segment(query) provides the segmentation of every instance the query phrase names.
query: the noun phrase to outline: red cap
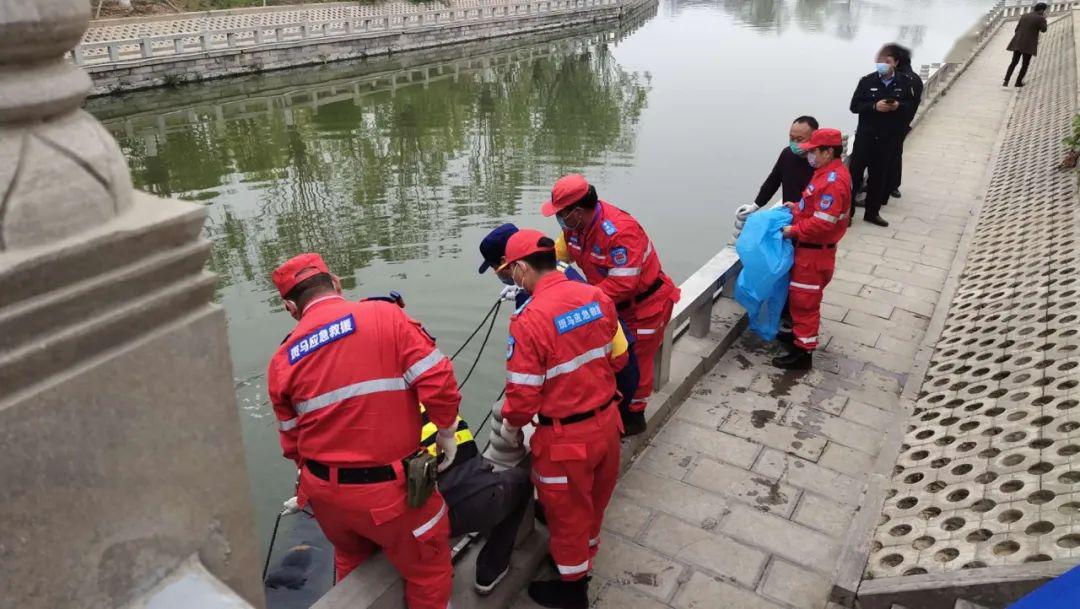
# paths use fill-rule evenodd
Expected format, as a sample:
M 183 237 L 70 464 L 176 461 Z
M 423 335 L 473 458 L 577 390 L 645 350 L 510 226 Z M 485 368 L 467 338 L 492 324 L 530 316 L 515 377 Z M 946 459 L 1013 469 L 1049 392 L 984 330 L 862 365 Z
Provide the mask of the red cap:
M 839 130 L 831 128 L 822 128 L 813 132 L 811 138 L 806 142 L 799 144 L 799 147 L 804 151 L 808 151 L 822 147 L 843 146 L 843 140 L 842 135 Z
M 316 253 L 304 253 L 291 258 L 273 271 L 272 280 L 283 299 L 299 282 L 319 274 L 329 274 L 330 271 L 320 255 Z
M 550 200 L 544 202 L 541 208 L 542 214 L 547 217 L 554 215 L 559 211 L 577 202 L 587 194 L 589 187 L 587 180 L 581 174 L 570 174 L 559 179 L 553 187 Z
M 497 270 L 504 270 L 512 263 L 516 261 L 538 252 L 554 252 L 554 245 L 542 246 L 538 242 L 547 236 L 541 231 L 533 229 L 522 229 L 512 235 L 507 242 L 505 256 L 506 262 Z

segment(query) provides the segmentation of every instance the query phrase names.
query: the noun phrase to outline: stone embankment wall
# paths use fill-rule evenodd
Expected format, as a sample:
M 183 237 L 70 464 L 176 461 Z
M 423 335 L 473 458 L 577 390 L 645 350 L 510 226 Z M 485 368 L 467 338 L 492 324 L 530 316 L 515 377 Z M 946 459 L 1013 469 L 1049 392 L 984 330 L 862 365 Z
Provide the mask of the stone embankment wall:
M 210 40 L 213 36 L 206 34 L 205 50 L 193 49 L 193 41 L 201 39 L 199 33 L 191 33 L 185 40 L 177 37 L 164 50 L 158 36 L 147 36 L 143 42 L 128 40 L 124 45 L 116 44 L 108 51 L 117 59 L 94 63 L 77 49 L 75 57 L 94 80 L 93 95 L 99 95 L 323 63 L 559 29 L 586 24 L 616 21 L 638 8 L 651 3 L 647 0 L 548 0 L 498 3 L 494 8 L 485 2 L 488 12 L 476 13 L 476 8 L 458 9 L 467 0 L 456 0 L 439 15 L 451 16 L 433 20 L 430 11 L 425 18 L 392 17 L 356 19 L 335 24 L 333 34 L 329 23 L 311 28 L 312 32 L 290 38 L 288 33 L 269 26 L 264 31 L 257 25 L 220 35 L 226 42 L 219 44 Z M 251 34 L 252 44 L 233 43 L 244 33 Z M 141 43 L 147 50 L 135 53 L 124 50 L 139 48 Z M 255 44 L 255 29 L 260 40 L 274 40 Z M 83 47 L 92 50 L 92 45 L 84 41 Z M 146 24 L 142 29 L 149 30 L 153 24 Z

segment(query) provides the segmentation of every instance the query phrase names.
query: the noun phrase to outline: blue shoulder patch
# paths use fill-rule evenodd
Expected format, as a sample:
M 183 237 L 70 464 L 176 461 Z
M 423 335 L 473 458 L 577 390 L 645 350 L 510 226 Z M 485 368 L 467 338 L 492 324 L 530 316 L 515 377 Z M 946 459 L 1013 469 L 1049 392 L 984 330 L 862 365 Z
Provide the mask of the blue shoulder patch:
M 828 174 L 827 178 L 827 182 L 831 183 L 836 181 L 837 177 L 837 173 L 836 171 L 832 171 Z
M 516 342 L 513 336 L 508 336 L 507 347 L 506 359 L 509 360 L 511 359 L 514 353 L 514 349 Z
M 593 302 L 560 315 L 553 320 L 557 331 L 560 335 L 604 317 L 599 302 Z
M 612 261 L 615 266 L 624 266 L 628 261 L 628 253 L 626 247 L 616 247 L 611 250 L 611 257 Z
M 828 210 L 831 206 L 833 202 L 833 195 L 822 195 L 819 205 L 821 210 Z
M 329 344 L 354 333 L 355 329 L 354 315 L 350 314 L 322 326 L 312 331 L 291 344 L 288 350 L 288 357 L 290 365 L 294 365 L 303 358 Z
M 611 221 L 607 220 L 604 220 L 601 225 L 602 229 L 607 236 L 612 236 L 618 231 Z

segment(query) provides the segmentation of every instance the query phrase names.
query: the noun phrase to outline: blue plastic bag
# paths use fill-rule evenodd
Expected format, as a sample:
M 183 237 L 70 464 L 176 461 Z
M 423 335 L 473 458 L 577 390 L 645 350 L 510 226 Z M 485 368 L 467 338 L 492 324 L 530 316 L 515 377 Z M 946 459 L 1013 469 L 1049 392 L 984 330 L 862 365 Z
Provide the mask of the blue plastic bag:
M 778 331 L 782 310 L 787 298 L 790 271 L 794 260 L 794 249 L 790 240 L 782 237 L 782 227 L 792 224 L 792 212 L 784 206 L 752 213 L 748 218 L 735 246 L 744 267 L 736 280 L 735 299 L 748 311 L 750 329 L 766 340 L 774 340 Z
M 1009 609 L 1074 609 L 1080 606 L 1080 567 L 1076 567 L 1054 579 L 1029 594 L 1010 606 Z

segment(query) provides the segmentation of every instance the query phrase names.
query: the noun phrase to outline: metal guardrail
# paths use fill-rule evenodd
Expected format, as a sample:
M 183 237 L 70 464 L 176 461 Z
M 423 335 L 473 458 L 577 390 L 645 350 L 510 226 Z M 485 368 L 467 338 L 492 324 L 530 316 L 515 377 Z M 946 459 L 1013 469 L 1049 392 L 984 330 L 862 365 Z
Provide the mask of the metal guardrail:
M 394 32 L 403 32 L 417 29 L 457 24 L 493 21 L 517 17 L 568 13 L 623 4 L 622 0 L 517 0 L 484 5 L 438 6 L 434 10 L 420 4 L 415 12 L 380 15 L 352 15 L 327 19 L 312 19 L 313 10 L 304 11 L 302 19 L 285 23 L 263 24 L 259 15 L 253 24 L 229 28 L 161 34 L 97 42 L 81 42 L 70 55 L 76 65 L 89 66 L 157 58 L 167 59 L 191 54 L 234 49 L 248 49 L 261 45 Z

